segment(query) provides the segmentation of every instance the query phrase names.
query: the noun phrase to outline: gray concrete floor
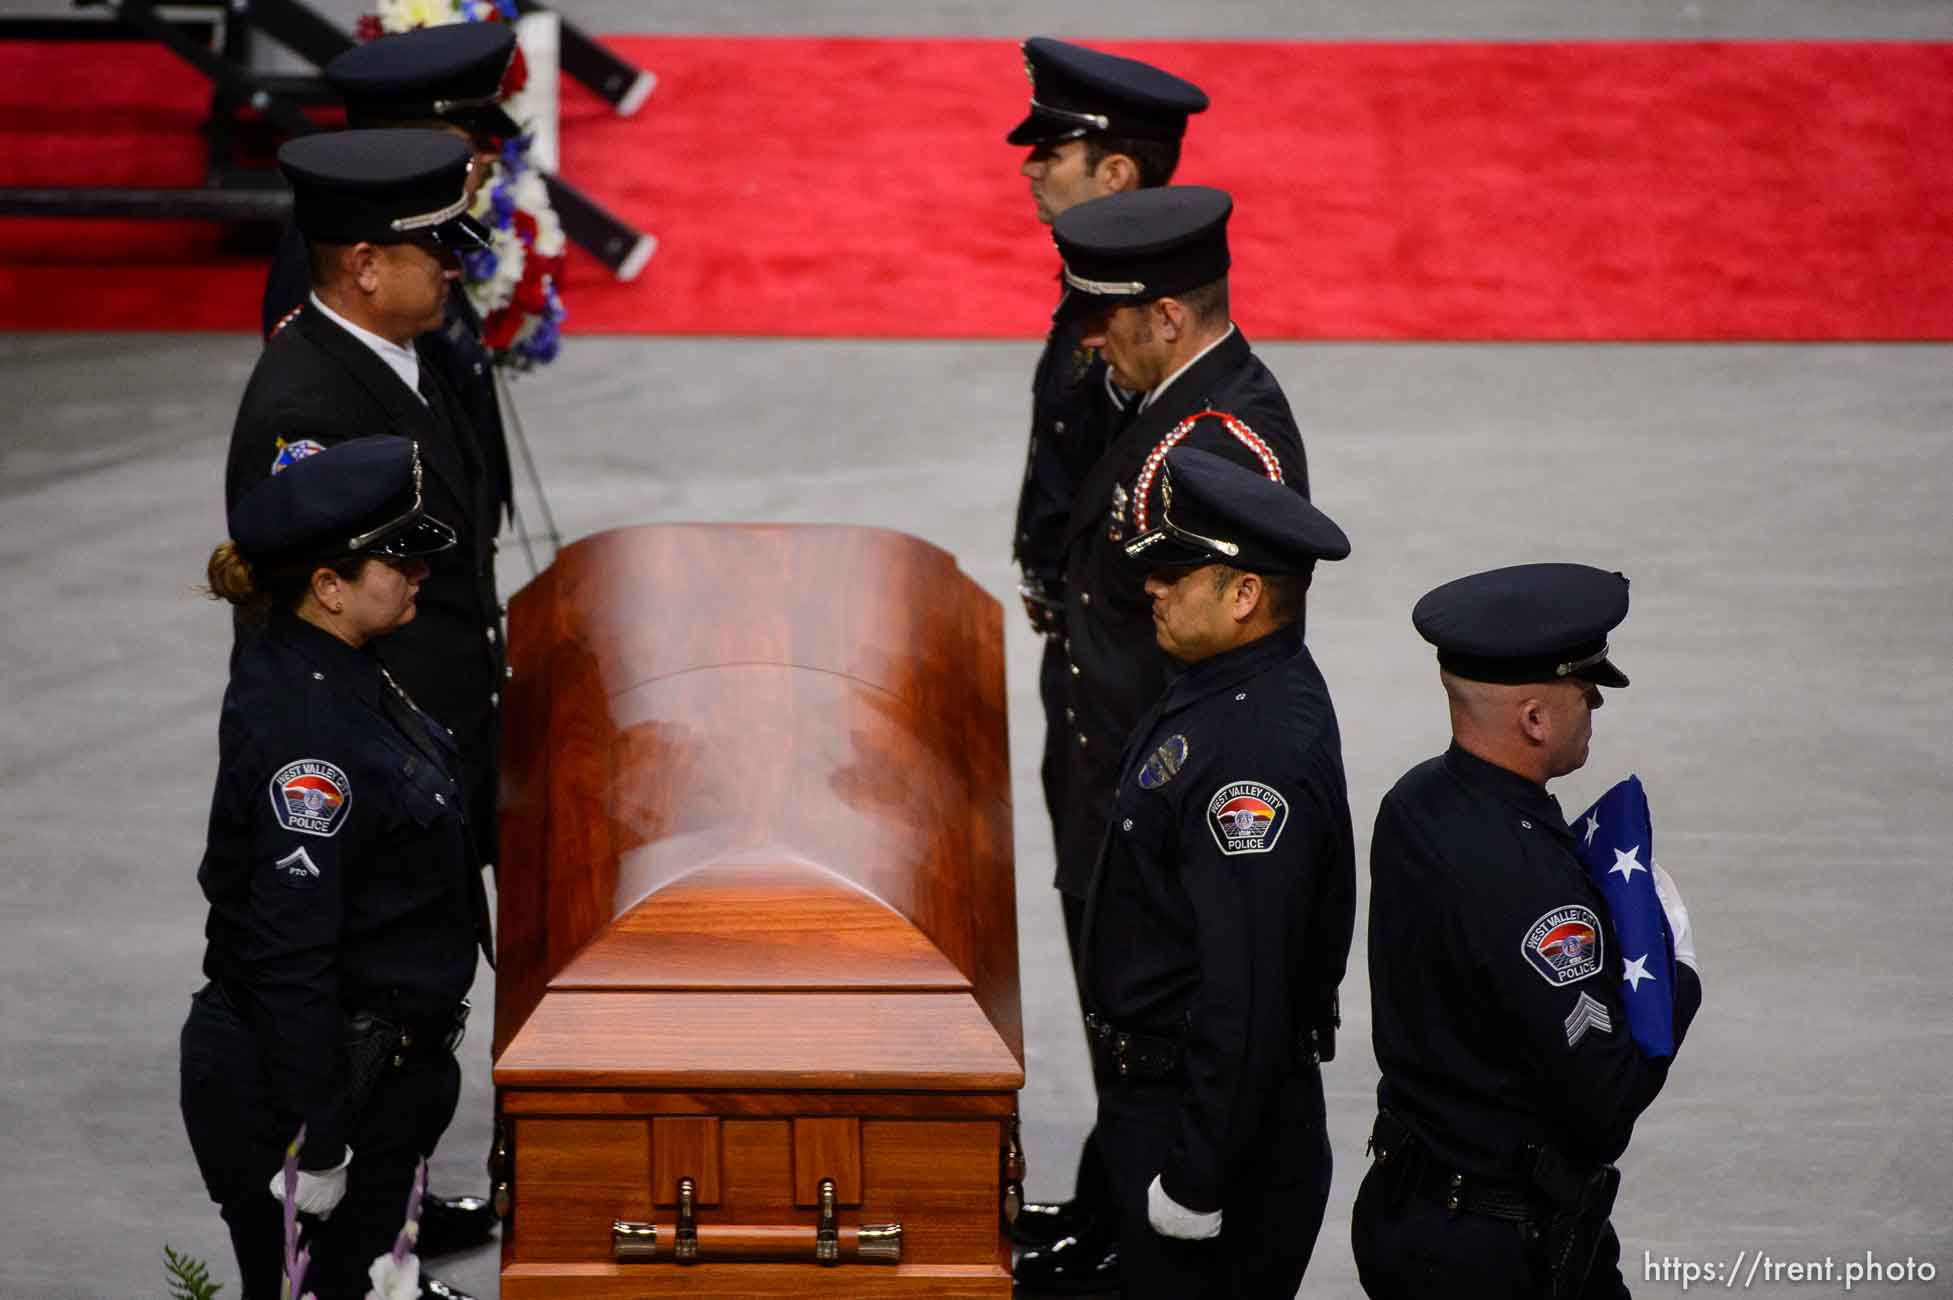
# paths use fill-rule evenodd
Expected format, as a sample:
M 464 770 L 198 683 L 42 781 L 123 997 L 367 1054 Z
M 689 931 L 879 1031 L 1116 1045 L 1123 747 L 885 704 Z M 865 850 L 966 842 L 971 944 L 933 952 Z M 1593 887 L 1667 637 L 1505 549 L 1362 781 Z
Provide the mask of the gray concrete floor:
M 1310 630 L 1341 707 L 1360 852 L 1378 798 L 1399 772 L 1444 744 L 1442 700 L 1407 610 L 1429 585 L 1482 566 L 1552 556 L 1620 567 L 1636 581 L 1634 610 L 1616 643 L 1635 684 L 1600 714 L 1592 764 L 1558 792 L 1575 809 L 1631 768 L 1649 784 L 1669 865 L 1696 916 L 1708 999 L 1666 1092 L 1639 1126 L 1617 1215 L 1636 1293 L 1676 1294 L 1677 1281 L 1642 1281 L 1643 1252 L 1723 1265 L 1739 1258 L 1930 1260 L 1945 1293 L 1953 1271 L 1953 1024 L 1940 1002 L 1953 977 L 1944 845 L 1953 840 L 1953 681 L 1944 672 L 1953 620 L 1953 529 L 1943 512 L 1953 469 L 1953 350 L 1937 347 L 1325 347 L 1265 348 L 1304 422 L 1320 502 L 1350 530 L 1357 553 L 1318 580 Z M 175 1110 L 175 1034 L 197 976 L 203 906 L 195 888 L 228 640 L 226 616 L 192 593 L 223 524 L 219 487 L 226 432 L 256 348 L 246 337 L 0 335 L 0 569 L 11 614 L 0 626 L 0 1146 L 0 1300 L 161 1297 L 164 1242 L 229 1269 L 228 1244 L 200 1186 Z M 567 536 L 654 520 L 852 521 L 905 529 L 944 546 L 1008 604 L 1007 546 L 1034 345 L 575 339 L 556 366 L 517 385 L 546 486 Z M 1367 0 L 1362 5 L 1219 0 L 1192 10 L 1018 0 L 833 3 L 567 0 L 587 30 L 1427 39 L 1949 39 L 1953 8 L 1939 0 Z M 1029 1080 L 1023 1096 L 1033 1195 L 1062 1196 L 1089 1109 L 1036 778 L 1035 641 L 1013 614 L 1007 625 Z M 1360 926 L 1342 1056 L 1327 1074 L 1337 1182 L 1305 1295 L 1356 1295 L 1346 1227 L 1375 1088 Z M 434 1169 L 438 1188 L 478 1190 L 490 1108 L 484 1043 L 463 1047 L 468 1091 Z M 496 1295 L 493 1247 L 437 1267 L 484 1298 Z M 1811 1294 L 1762 1271 L 1746 1294 Z M 59 0 L 0 0 L 0 13 L 60 11 Z M 504 549 L 506 586 L 527 576 L 518 549 Z M 363 0 L 321 6 L 349 21 Z
M 1310 630 L 1343 714 L 1352 806 L 1363 842 L 1379 796 L 1402 769 L 1443 745 L 1443 712 L 1429 655 L 1408 626 L 1408 607 L 1431 584 L 1481 566 L 1552 556 L 1618 566 L 1637 584 L 1617 655 L 1636 682 L 1600 714 L 1592 764 L 1559 791 L 1574 809 L 1630 768 L 1649 784 L 1669 864 L 1694 909 L 1709 997 L 1668 1088 L 1639 1128 L 1618 1218 L 1638 1293 L 1669 1294 L 1675 1283 L 1638 1284 L 1642 1251 L 1708 1261 L 1764 1249 L 1778 1258 L 1916 1257 L 1953 1271 L 1953 1173 L 1946 1170 L 1953 1036 L 1940 998 L 1953 982 L 1953 905 L 1944 884 L 1953 681 L 1943 672 L 1953 621 L 1953 537 L 1942 502 L 1953 473 L 1953 352 L 1941 347 L 1541 347 L 1290 345 L 1264 349 L 1303 417 L 1320 502 L 1349 528 L 1356 555 L 1318 578 Z M 0 567 L 13 616 L 0 623 L 0 900 L 0 1205 L 0 1297 L 160 1297 L 164 1242 L 230 1264 L 175 1115 L 175 1033 L 197 975 L 203 907 L 195 886 L 228 638 L 226 615 L 191 590 L 222 527 L 219 479 L 229 420 L 256 346 L 246 337 L 0 336 L 0 368 L 13 399 L 0 414 Z M 1000 600 L 1011 587 L 1004 542 L 1019 464 L 1031 344 L 579 340 L 517 392 L 551 499 L 567 536 L 654 520 L 856 521 L 904 529 L 946 547 Z M 1035 641 L 1013 614 L 1007 625 L 1029 1083 L 1022 1098 L 1036 1196 L 1062 1195 L 1089 1108 L 1036 782 Z M 1327 1074 L 1337 1183 L 1305 1295 L 1355 1295 L 1346 1227 L 1375 1085 L 1360 931 L 1342 1057 Z M 468 1094 L 434 1170 L 440 1188 L 478 1188 L 489 1106 L 484 1045 L 464 1047 Z M 492 1297 L 494 1249 L 441 1263 L 441 1275 Z M 504 549 L 508 586 L 527 576 L 518 550 Z

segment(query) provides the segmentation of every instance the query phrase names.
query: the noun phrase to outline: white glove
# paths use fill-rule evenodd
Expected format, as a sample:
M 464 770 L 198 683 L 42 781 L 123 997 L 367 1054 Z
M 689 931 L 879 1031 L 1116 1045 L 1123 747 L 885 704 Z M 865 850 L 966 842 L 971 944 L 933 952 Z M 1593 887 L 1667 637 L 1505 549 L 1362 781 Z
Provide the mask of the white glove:
M 354 1157 L 351 1148 L 346 1146 L 344 1159 L 334 1168 L 326 1171 L 298 1170 L 293 1200 L 298 1211 L 323 1219 L 328 1218 L 345 1194 L 347 1187 L 347 1169 Z M 283 1169 L 272 1176 L 268 1187 L 272 1196 L 283 1204 L 285 1196 Z
M 1179 1205 L 1164 1190 L 1161 1177 L 1157 1175 L 1148 1188 L 1148 1218 L 1151 1227 L 1162 1236 L 1185 1240 L 1203 1240 L 1218 1236 L 1222 1227 L 1222 1211 L 1198 1212 Z
M 1700 974 L 1687 909 L 1672 878 L 1657 862 L 1652 868 L 1655 886 L 1673 938 L 1675 958 Z

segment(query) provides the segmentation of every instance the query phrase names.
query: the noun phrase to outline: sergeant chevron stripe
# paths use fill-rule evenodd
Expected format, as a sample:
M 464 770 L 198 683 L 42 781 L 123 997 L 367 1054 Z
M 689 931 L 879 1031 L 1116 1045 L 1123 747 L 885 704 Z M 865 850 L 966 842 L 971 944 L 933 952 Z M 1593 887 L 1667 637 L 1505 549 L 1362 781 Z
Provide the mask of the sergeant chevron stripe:
M 1574 1047 L 1590 1028 L 1604 1034 L 1611 1034 L 1613 1028 L 1610 1015 L 1604 1005 L 1588 993 L 1582 992 L 1565 1022 L 1568 1047 Z

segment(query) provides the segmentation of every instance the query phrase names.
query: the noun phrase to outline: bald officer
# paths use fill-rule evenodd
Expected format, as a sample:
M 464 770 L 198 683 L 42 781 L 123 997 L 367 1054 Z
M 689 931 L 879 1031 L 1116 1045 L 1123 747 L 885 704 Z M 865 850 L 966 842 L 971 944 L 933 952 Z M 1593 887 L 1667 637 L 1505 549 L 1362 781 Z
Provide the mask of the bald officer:
M 1323 1013 L 1344 973 L 1354 920 L 1353 845 L 1335 710 L 1297 619 L 1317 561 L 1344 559 L 1350 546 L 1339 528 L 1298 493 L 1216 455 L 1182 446 L 1161 461 L 1161 510 L 1121 551 L 1146 577 L 1153 642 L 1182 667 L 1123 746 L 1109 828 L 1090 886 L 1080 976 L 1100 1081 L 1098 1135 L 1118 1206 L 1123 1295 L 1178 1300 L 1291 1300 L 1304 1274 L 1325 1209 L 1331 1174 L 1320 1066 L 1334 1051 Z
M 1625 1297 L 1610 1210 L 1619 1181 L 1613 1163 L 1626 1147 L 1636 1119 L 1662 1089 L 1672 1058 L 1649 1057 L 1631 1038 L 1622 994 L 1623 954 L 1611 936 L 1610 909 L 1575 854 L 1573 837 L 1546 783 L 1585 765 L 1602 688 L 1626 688 L 1629 679 L 1611 662 L 1608 637 L 1628 612 L 1628 582 L 1620 574 L 1575 564 L 1532 564 L 1471 575 L 1428 592 L 1413 611 L 1414 626 L 1436 649 L 1454 737 L 1449 750 L 1409 771 L 1383 799 L 1373 835 L 1369 946 L 1375 1052 L 1381 1071 L 1373 1156 L 1353 1213 L 1353 1239 L 1361 1282 L 1372 1297 L 1420 1297 L 1451 1292 L 1467 1277 L 1476 1296 Z M 1686 911 L 1665 872 L 1657 879 L 1675 951 L 1674 1039 L 1678 1048 L 1702 997 Z

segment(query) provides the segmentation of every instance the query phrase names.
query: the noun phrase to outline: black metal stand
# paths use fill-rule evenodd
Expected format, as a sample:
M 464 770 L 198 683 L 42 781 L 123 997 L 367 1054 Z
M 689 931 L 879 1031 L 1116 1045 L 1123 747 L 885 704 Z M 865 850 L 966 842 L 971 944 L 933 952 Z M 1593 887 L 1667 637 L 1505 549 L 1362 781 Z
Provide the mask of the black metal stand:
M 239 164 L 238 113 L 246 108 L 288 136 L 318 130 L 303 107 L 336 102 L 322 78 L 261 75 L 248 68 L 253 35 L 264 34 L 319 67 L 356 44 L 351 36 L 299 0 L 171 0 L 172 9 L 204 7 L 214 11 L 206 21 L 165 20 L 157 11 L 156 0 L 76 0 L 77 8 L 105 10 L 103 19 L 0 19 L 0 40 L 62 40 L 147 39 L 159 42 L 210 80 L 213 87 L 205 184 L 202 188 L 158 189 L 55 187 L 0 187 L 0 215 L 283 221 L 291 202 L 275 170 Z M 623 221 L 560 176 L 544 174 L 566 237 L 599 259 L 620 279 L 634 278 L 656 242 Z M 560 19 L 562 68 L 624 113 L 633 112 L 656 79 L 608 51 L 568 21 Z M 527 1 L 519 6 L 526 13 L 545 7 Z

